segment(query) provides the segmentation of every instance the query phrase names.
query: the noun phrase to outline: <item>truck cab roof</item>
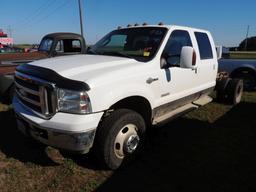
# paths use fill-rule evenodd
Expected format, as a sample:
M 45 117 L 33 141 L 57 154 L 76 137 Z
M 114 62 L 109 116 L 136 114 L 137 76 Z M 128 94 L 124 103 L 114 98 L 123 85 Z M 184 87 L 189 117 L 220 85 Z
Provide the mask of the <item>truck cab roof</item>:
M 53 33 L 45 35 L 43 38 L 47 38 L 58 39 L 72 39 L 76 38 L 82 41 L 83 39 L 84 38 L 80 35 L 75 33 L 63 32 L 56 32 L 58 33 Z
M 178 29 L 189 30 L 187 31 L 191 30 L 194 31 L 198 31 L 202 32 L 209 33 L 209 31 L 197 28 L 187 27 L 187 26 L 171 25 L 133 25 L 129 26 L 120 28 L 120 30 L 123 29 L 138 28 L 156 27 L 163 28 L 167 28 L 169 30 L 173 28 Z

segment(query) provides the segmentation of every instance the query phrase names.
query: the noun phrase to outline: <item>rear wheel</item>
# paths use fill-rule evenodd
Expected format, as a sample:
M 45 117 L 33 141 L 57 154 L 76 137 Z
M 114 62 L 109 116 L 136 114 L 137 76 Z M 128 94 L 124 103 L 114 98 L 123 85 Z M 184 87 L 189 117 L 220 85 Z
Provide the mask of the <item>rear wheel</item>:
M 227 97 L 227 86 L 231 80 L 231 78 L 224 78 L 222 79 L 217 81 L 216 86 L 216 100 L 221 103 L 224 103 L 226 101 Z
M 118 109 L 103 119 L 98 128 L 95 140 L 95 148 L 94 150 L 97 156 L 99 161 L 106 167 L 112 169 L 116 169 L 120 167 L 124 162 L 134 157 L 141 147 L 143 143 L 145 130 L 146 129 L 145 122 L 141 115 L 134 111 L 126 109 Z
M 240 72 L 235 74 L 234 77 L 238 79 L 242 79 L 243 81 L 244 86 L 244 90 L 250 91 L 254 89 L 256 85 L 256 78 L 254 74 L 252 72 L 244 70 L 245 71 L 240 71 Z
M 235 105 L 239 103 L 240 103 L 242 97 L 243 91 L 243 80 L 239 79 L 232 79 L 229 83 L 227 87 L 227 99 L 228 103 L 233 104 L 231 105 Z

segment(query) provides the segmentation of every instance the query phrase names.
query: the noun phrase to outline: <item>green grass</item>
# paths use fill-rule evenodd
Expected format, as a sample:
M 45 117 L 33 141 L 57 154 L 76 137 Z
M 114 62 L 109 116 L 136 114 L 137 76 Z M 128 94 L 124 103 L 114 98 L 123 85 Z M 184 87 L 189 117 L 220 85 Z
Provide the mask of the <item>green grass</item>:
M 15 44 L 14 47 L 21 48 L 21 49 L 28 48 L 32 48 L 33 45 L 29 44 Z
M 47 147 L 27 139 L 18 132 L 12 111 L 0 112 L 1 129 L 0 140 L 0 191 L 84 191 L 89 192 L 98 190 L 110 192 L 121 191 L 177 191 L 181 192 L 194 190 L 199 191 L 235 191 L 239 188 L 243 191 L 256 191 L 255 176 L 256 168 L 255 161 L 256 121 L 255 117 L 256 103 L 256 92 L 245 92 L 241 104 L 233 106 L 213 102 L 203 107 L 173 121 L 159 128 L 156 128 L 149 132 L 145 147 L 140 156 L 128 166 L 115 172 L 100 169 L 94 159 L 87 155 L 67 155 L 51 147 Z M 249 186 L 251 190 L 246 190 Z
M 10 105 L 8 105 L 0 103 L 0 112 L 10 111 L 9 110 L 13 107 Z
M 235 59 L 256 59 L 256 52 L 240 52 L 236 51 L 238 52 L 230 52 L 230 58 Z

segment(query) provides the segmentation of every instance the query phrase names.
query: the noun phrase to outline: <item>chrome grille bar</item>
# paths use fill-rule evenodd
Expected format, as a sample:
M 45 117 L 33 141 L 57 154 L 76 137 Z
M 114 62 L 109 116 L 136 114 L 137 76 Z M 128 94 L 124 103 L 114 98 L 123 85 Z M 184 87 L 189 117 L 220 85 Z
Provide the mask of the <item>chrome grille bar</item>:
M 28 102 L 33 104 L 34 105 L 39 106 L 37 107 L 42 107 L 40 103 L 35 101 L 23 96 L 20 92 L 16 90 L 16 94 L 17 93 L 19 97 Z
M 55 86 L 54 84 L 38 78 L 15 71 L 15 79 L 16 93 L 20 101 L 23 105 L 27 107 L 41 117 L 47 119 L 51 117 L 52 115 L 56 113 L 56 101 Z
M 39 92 L 33 90 L 25 87 L 16 82 L 15 81 L 15 86 L 18 87 L 18 88 L 23 90 L 29 93 L 34 95 L 39 96 Z

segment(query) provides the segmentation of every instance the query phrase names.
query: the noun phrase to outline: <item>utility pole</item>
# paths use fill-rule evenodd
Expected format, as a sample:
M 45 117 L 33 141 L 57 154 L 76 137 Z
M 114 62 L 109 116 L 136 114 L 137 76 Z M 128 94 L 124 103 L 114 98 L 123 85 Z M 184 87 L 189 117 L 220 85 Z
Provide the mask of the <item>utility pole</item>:
M 246 51 L 247 50 L 248 42 L 248 38 L 250 27 L 250 25 L 248 25 L 247 30 L 245 42 L 245 46 L 244 50 Z
M 79 11 L 80 19 L 80 23 L 81 35 L 84 36 L 83 33 L 83 11 L 82 0 L 78 0 L 79 6 Z

